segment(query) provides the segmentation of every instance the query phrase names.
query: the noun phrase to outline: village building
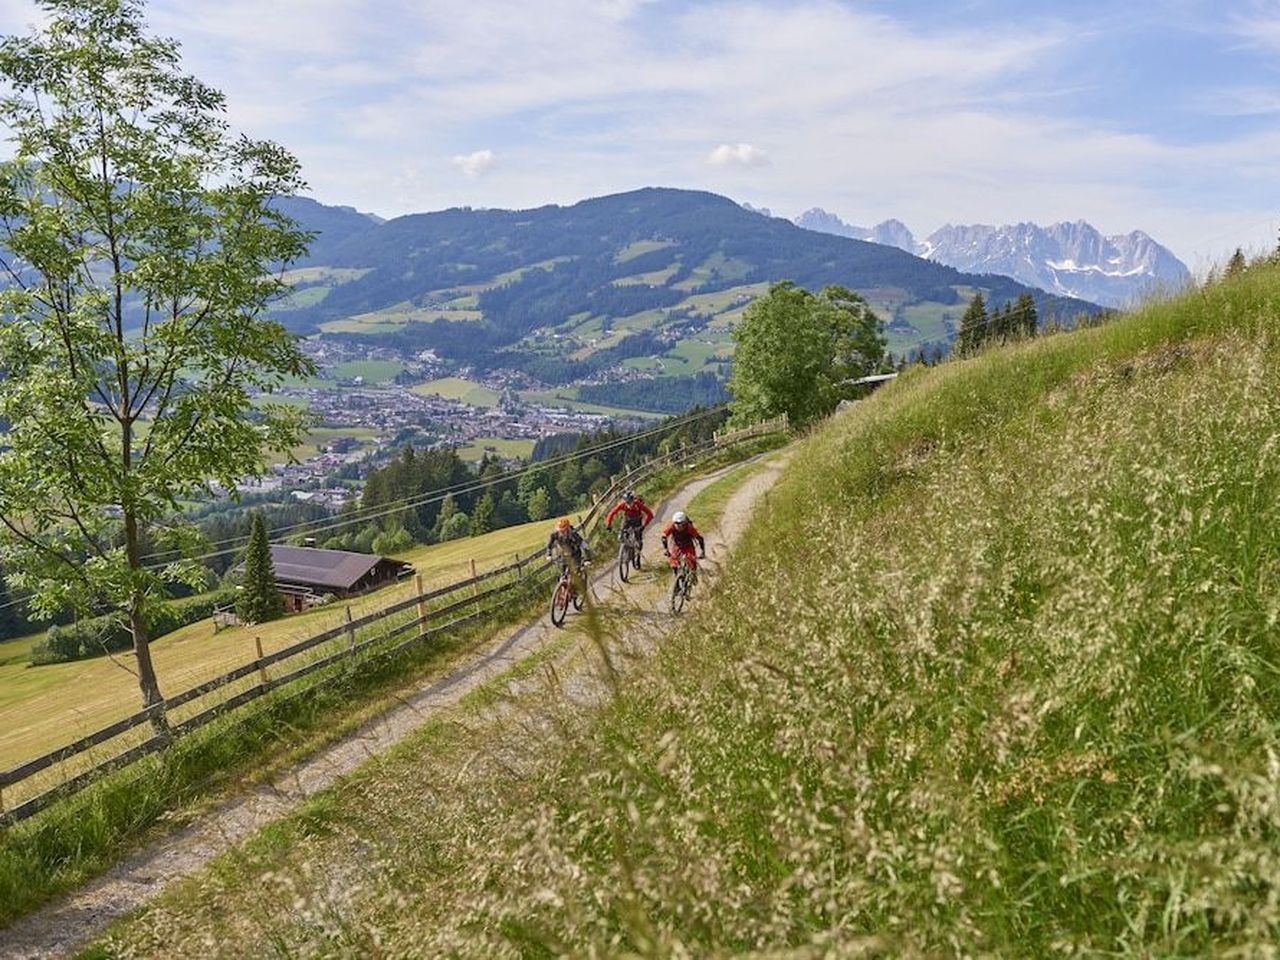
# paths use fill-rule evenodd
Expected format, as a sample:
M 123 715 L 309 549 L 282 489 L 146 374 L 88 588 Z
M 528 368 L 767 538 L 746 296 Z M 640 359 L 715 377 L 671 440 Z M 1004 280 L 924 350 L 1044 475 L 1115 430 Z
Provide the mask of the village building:
M 370 554 L 308 547 L 272 544 L 270 549 L 277 585 L 284 597 L 287 611 L 296 612 L 315 605 L 328 594 L 340 599 L 363 593 L 411 575 L 414 567 L 407 563 Z

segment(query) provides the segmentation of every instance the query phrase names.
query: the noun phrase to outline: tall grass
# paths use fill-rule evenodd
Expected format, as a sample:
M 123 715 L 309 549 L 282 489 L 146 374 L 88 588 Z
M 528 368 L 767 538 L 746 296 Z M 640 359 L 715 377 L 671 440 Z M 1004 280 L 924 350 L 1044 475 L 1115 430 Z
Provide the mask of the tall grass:
M 731 562 L 730 585 L 705 601 L 607 707 L 588 715 L 554 699 L 537 725 L 510 727 L 448 751 L 426 738 L 290 824 L 290 843 L 252 846 L 241 862 L 199 880 L 119 934 L 111 948 L 120 954 L 195 953 L 218 938 L 230 951 L 502 956 L 704 955 L 722 952 L 952 954 L 1274 955 L 1280 938 L 1280 454 L 1280 273 L 1259 271 L 1099 328 L 1045 339 L 907 376 L 809 439 Z

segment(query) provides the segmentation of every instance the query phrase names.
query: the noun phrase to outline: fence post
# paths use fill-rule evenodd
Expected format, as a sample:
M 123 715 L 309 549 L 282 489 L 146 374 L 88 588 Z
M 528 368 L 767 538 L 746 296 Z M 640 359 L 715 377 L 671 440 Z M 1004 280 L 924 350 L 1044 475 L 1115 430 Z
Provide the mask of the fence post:
M 355 631 L 352 625 L 353 618 L 350 605 L 346 605 L 345 610 L 346 630 L 347 630 L 349 646 L 349 654 L 354 658 L 355 650 Z
M 255 636 L 254 639 L 257 657 L 258 667 L 261 685 L 266 686 L 268 683 L 268 678 L 265 667 L 262 663 L 264 653 L 262 643 L 260 636 Z
M 424 587 L 422 575 L 416 572 L 414 579 L 415 587 L 418 596 L 417 608 L 417 612 L 419 620 L 419 635 L 426 634 L 427 610 L 426 602 L 423 598 L 424 592 Z

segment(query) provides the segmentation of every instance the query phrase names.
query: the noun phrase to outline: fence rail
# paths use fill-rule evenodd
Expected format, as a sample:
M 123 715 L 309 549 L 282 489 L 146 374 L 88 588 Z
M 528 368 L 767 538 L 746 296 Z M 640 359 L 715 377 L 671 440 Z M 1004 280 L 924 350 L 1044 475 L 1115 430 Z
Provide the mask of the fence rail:
M 414 595 L 353 619 L 348 606 L 344 622 L 266 655 L 260 650 L 257 658 L 65 745 L 0 772 L 0 824 L 9 824 L 28 818 L 62 797 L 71 795 L 109 773 L 166 748 L 177 739 L 269 693 L 346 662 L 353 665 L 362 653 L 374 659 L 390 658 L 443 633 L 491 615 L 544 583 L 555 562 L 542 560 L 540 550 L 501 566 L 427 591 L 418 575 Z M 256 674 L 259 682 L 211 704 L 134 745 L 121 745 L 118 753 L 77 773 L 69 771 L 62 781 L 5 809 L 5 793 L 38 775 L 149 723 L 162 707 L 165 715 Z M 651 459 L 614 479 L 578 522 L 581 529 L 590 529 L 619 492 L 664 468 L 683 465 L 714 450 L 750 439 L 788 430 L 785 416 L 741 429 L 716 433 L 711 440 L 689 445 Z M 348 642 L 271 678 L 266 670 L 345 637 Z M 293 696 L 306 694 L 345 674 L 336 672 L 295 692 Z M 415 615 L 391 625 L 389 619 L 412 609 Z M 387 643 L 412 633 L 392 646 Z M 370 634 L 357 641 L 360 632 Z

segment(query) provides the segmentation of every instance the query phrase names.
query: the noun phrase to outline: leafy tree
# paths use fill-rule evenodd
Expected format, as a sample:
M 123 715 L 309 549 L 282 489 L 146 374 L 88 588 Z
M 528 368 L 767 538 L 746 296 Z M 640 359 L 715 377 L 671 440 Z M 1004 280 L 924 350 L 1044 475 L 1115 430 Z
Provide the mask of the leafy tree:
M 190 524 L 160 525 L 179 501 L 217 484 L 235 491 L 242 478 L 264 472 L 264 451 L 286 452 L 301 441 L 306 415 L 282 405 L 252 406 L 253 394 L 313 369 L 289 334 L 263 312 L 286 289 L 278 271 L 305 253 L 307 238 L 272 203 L 302 188 L 295 159 L 276 144 L 233 137 L 223 119 L 224 97 L 181 71 L 177 44 L 148 37 L 137 0 L 41 0 L 49 19 L 37 33 L 0 42 L 0 74 L 8 94 L 0 102 L 0 119 L 10 132 L 13 159 L 0 166 L 0 268 L 8 279 L 0 303 L 6 321 L 0 328 L 0 416 L 9 422 L 5 451 L 0 452 L 0 520 L 5 530 L 2 553 L 15 585 L 31 592 L 35 612 L 48 615 L 61 608 L 122 610 L 130 624 L 142 698 L 147 707 L 163 703 L 149 652 L 146 608 L 171 583 L 196 583 L 204 570 L 184 557 L 197 542 Z M 147 540 L 169 551 L 163 564 L 149 562 L 143 551 Z M 162 709 L 152 723 L 165 730 Z
M 853 392 L 847 381 L 874 371 L 883 361 L 885 344 L 879 320 L 860 296 L 844 287 L 830 286 L 816 295 L 786 280 L 773 285 L 767 294 L 752 302 L 733 332 L 737 344 L 729 389 L 733 397 L 733 416 L 737 422 L 750 422 L 786 413 L 794 423 L 805 423 L 829 413 L 841 398 Z
M 545 519 L 550 515 L 551 509 L 550 495 L 545 487 L 540 487 L 533 492 L 527 503 L 527 510 L 530 521 L 536 521 Z
M 496 505 L 491 491 L 487 491 L 476 503 L 472 513 L 469 531 L 471 536 L 479 536 L 496 529 Z
M 1241 248 L 1237 247 L 1227 264 L 1223 275 L 1224 279 L 1231 279 L 1244 273 L 1247 267 L 1247 260 Z
M 555 487 L 555 491 L 558 497 L 558 502 L 566 509 L 571 509 L 583 487 L 581 467 L 577 461 L 569 461 L 560 467 Z
M 529 519 L 525 505 L 518 500 L 515 494 L 511 489 L 507 489 L 503 493 L 498 505 L 497 512 L 498 526 L 510 526 L 522 523 Z
M 986 339 L 989 320 L 982 292 L 978 291 L 974 295 L 961 320 L 955 348 L 958 355 L 963 356 L 974 353 Z
M 401 552 L 413 545 L 413 538 L 404 527 L 397 527 L 391 530 L 386 530 L 374 537 L 371 545 L 373 553 L 384 556 Z
M 441 524 L 439 539 L 443 542 L 459 538 L 468 535 L 470 528 L 470 519 L 466 513 L 460 511 L 453 514 Z
M 254 512 L 250 536 L 245 555 L 241 594 L 237 604 L 237 614 L 242 621 L 253 624 L 271 622 L 284 614 L 283 598 L 277 584 L 265 522 L 261 511 Z

